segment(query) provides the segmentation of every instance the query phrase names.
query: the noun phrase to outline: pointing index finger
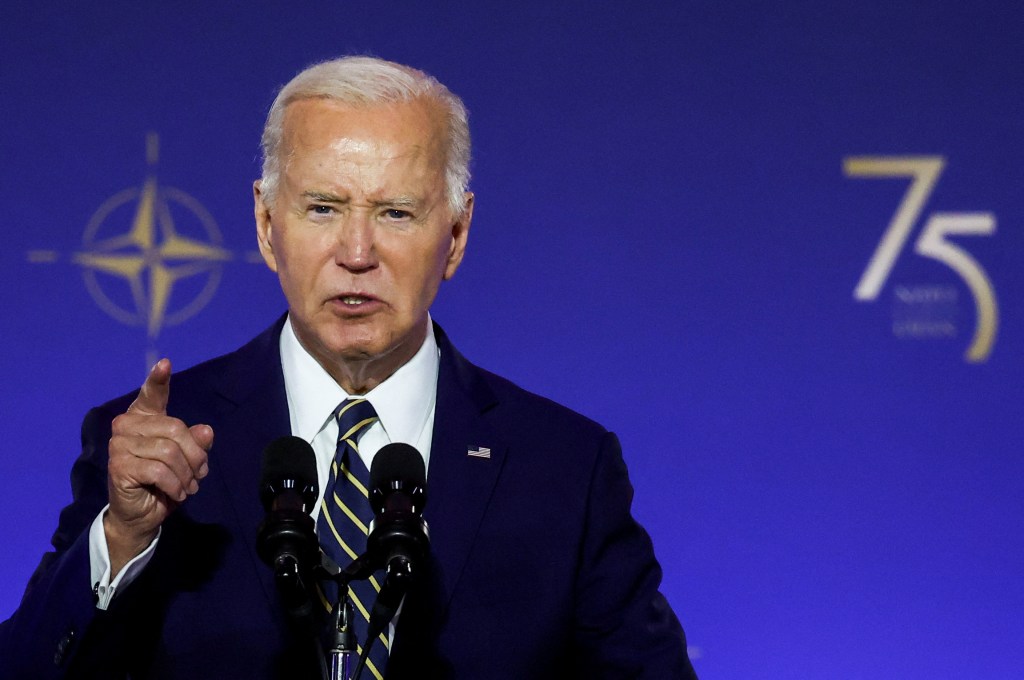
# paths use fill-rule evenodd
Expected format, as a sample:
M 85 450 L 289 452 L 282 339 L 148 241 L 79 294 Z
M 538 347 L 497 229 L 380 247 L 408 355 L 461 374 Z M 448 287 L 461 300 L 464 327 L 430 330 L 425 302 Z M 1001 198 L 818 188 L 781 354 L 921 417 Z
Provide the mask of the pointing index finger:
M 133 413 L 145 415 L 165 415 L 169 396 L 169 386 L 171 374 L 171 365 L 169 359 L 163 357 L 153 366 L 141 388 L 139 395 L 128 409 L 128 413 Z

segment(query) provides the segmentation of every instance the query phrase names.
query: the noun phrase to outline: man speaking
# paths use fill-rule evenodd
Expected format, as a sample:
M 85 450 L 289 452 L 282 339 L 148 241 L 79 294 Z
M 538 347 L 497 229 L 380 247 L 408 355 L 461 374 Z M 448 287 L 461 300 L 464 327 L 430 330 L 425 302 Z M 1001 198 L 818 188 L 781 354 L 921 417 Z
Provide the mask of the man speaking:
M 408 67 L 372 58 L 350 57 L 311 66 L 285 85 L 272 105 L 263 134 L 263 175 L 253 186 L 258 245 L 266 264 L 277 274 L 289 307 L 286 317 L 236 352 L 175 374 L 166 358 L 155 365 L 139 391 L 90 411 L 82 427 L 83 452 L 72 470 L 73 503 L 62 512 L 58 529 L 15 614 L 0 627 L 0 677 L 316 678 L 319 672 L 313 648 L 285 615 L 272 571 L 257 556 L 256 536 L 264 513 L 258 494 L 261 450 L 281 436 L 292 434 L 312 444 L 321 498 L 314 511 L 319 544 L 342 565 L 364 551 L 369 511 L 365 476 L 380 448 L 400 441 L 422 454 L 429 484 L 429 553 L 392 626 L 375 640 L 363 678 L 693 678 L 681 627 L 658 588 L 661 576 L 648 536 L 629 514 L 632 493 L 616 437 L 592 421 L 469 364 L 427 313 L 441 283 L 455 275 L 465 253 L 475 199 L 468 189 L 470 146 L 466 112 L 460 100 L 432 77 Z M 375 590 L 354 589 L 356 630 L 365 632 Z M 327 613 L 333 602 L 318 591 L 317 604 Z

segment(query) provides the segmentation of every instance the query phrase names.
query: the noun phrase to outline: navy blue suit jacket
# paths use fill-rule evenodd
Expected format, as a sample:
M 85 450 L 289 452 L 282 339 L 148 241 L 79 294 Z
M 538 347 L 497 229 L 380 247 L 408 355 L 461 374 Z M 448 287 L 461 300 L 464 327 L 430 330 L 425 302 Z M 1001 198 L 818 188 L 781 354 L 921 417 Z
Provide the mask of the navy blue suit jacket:
M 661 574 L 648 536 L 629 514 L 632 493 L 616 437 L 592 421 L 466 362 L 437 327 L 441 360 L 425 516 L 431 531 L 431 558 L 422 578 L 403 604 L 387 678 L 692 678 L 681 626 L 658 590 Z M 238 351 L 173 375 L 169 413 L 189 423 L 206 422 L 216 431 L 207 475 L 198 492 L 166 520 L 153 560 L 136 581 L 119 593 L 107 611 L 98 611 L 89 585 L 88 526 L 107 502 L 106 461 L 111 419 L 126 409 L 136 395 L 127 395 L 89 412 L 82 427 L 83 452 L 72 470 L 74 502 L 63 511 L 53 541 L 56 552 L 46 554 L 13 618 L 0 626 L 0 677 L 317 678 L 312 647 L 287 627 L 270 570 L 255 554 L 255 537 L 264 513 L 257 495 L 261 451 L 268 442 L 291 432 L 277 342 L 283 319 Z M 491 458 L 467 456 L 468 449 L 489 447 Z

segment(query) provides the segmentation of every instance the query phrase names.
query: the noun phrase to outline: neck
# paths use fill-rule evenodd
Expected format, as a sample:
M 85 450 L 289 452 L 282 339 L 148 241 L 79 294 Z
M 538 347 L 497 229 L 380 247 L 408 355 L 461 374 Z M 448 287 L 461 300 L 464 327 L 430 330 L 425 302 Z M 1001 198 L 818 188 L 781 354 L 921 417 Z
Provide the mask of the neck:
M 375 388 L 389 378 L 416 355 L 422 346 L 430 327 L 429 319 L 424 321 L 422 329 L 404 342 L 382 354 L 347 357 L 325 356 L 318 352 L 311 350 L 311 346 L 296 332 L 299 341 L 313 357 L 346 393 L 353 396 L 364 395 Z

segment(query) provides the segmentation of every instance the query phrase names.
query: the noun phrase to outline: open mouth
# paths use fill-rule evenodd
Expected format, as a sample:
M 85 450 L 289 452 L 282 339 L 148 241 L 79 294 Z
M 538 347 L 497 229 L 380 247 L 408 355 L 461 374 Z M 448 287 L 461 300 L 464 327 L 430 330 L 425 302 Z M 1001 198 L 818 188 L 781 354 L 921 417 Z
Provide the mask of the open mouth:
M 349 293 L 340 295 L 334 298 L 334 303 L 338 309 L 345 310 L 350 312 L 357 313 L 372 311 L 378 308 L 380 304 L 380 300 L 370 295 L 366 295 L 355 293 Z

